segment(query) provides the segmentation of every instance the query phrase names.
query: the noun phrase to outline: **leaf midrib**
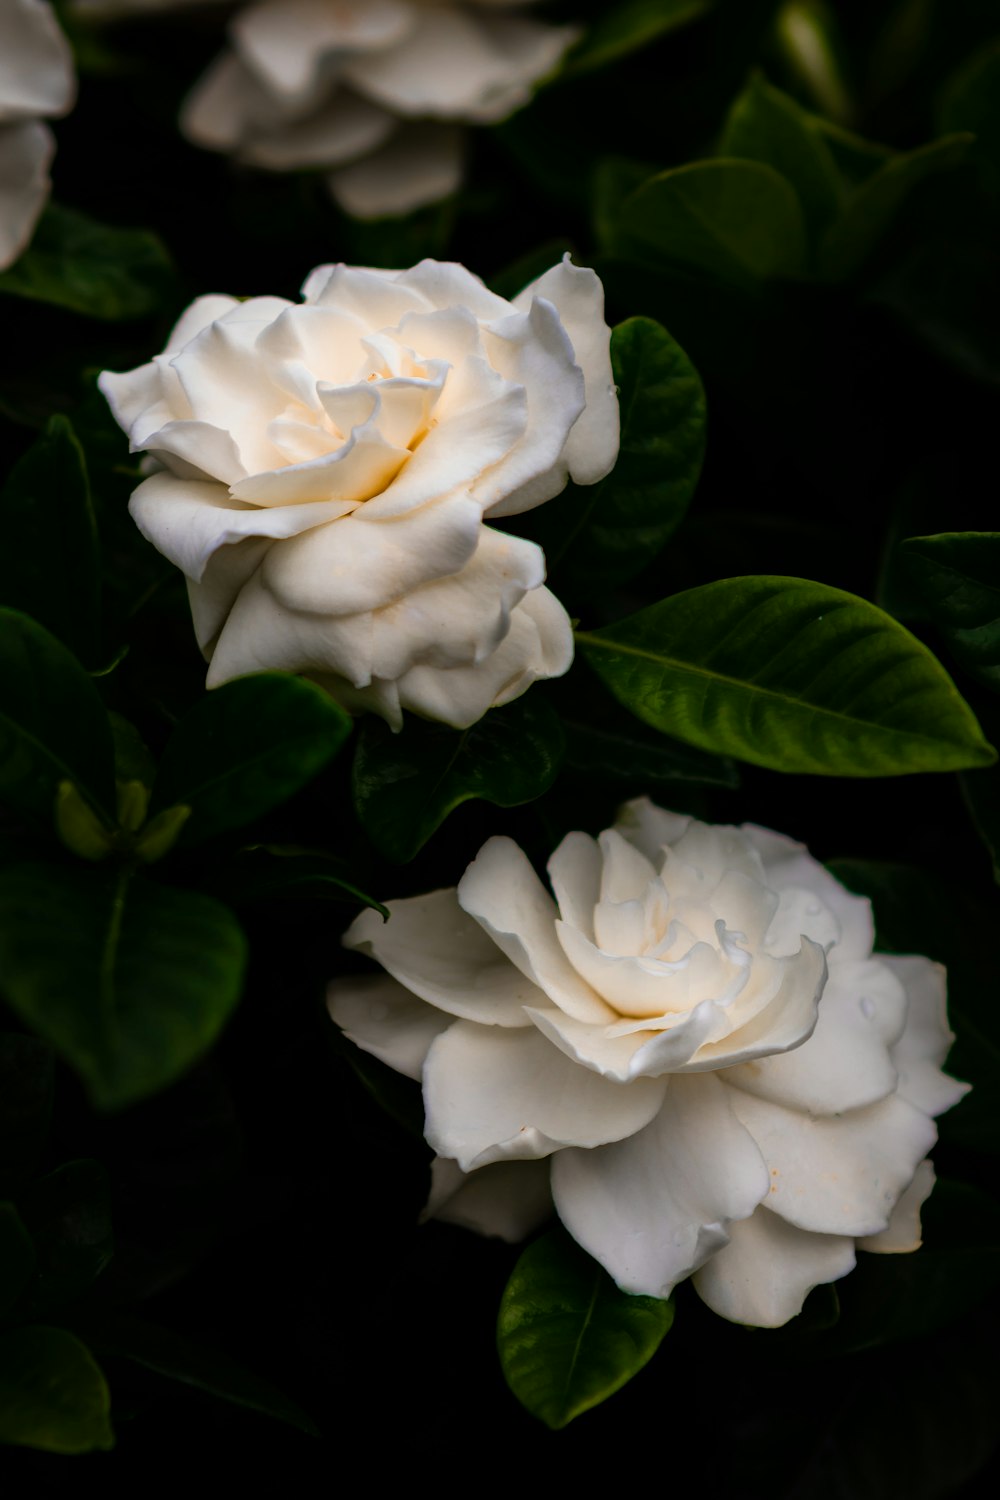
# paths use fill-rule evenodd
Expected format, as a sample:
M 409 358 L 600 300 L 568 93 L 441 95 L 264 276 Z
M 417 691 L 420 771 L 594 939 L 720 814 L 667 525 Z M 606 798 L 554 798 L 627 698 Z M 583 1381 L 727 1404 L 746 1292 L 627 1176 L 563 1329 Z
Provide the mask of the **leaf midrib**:
M 932 746 L 953 745 L 963 749 L 962 742 L 930 737 L 915 730 L 901 729 L 856 717 L 800 697 L 796 698 L 772 688 L 766 687 L 662 654 L 658 654 L 585 632 L 577 632 L 574 637 L 578 643 L 595 645 L 599 648 L 639 658 L 695 676 L 700 676 L 737 689 L 746 694 L 757 694 L 797 709 L 807 708 L 813 712 L 866 730 L 876 730 L 881 734 L 922 742 Z

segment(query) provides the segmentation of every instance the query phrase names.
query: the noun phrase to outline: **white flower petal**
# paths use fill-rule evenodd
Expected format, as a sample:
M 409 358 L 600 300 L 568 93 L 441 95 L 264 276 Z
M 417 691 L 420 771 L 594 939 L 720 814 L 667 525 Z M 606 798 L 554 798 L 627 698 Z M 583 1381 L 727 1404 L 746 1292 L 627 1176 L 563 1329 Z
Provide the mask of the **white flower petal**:
M 616 830 L 645 855 L 658 870 L 663 864 L 663 850 L 679 841 L 693 820 L 688 816 L 671 813 L 654 805 L 648 797 L 639 797 L 623 804 L 618 813 L 615 825 Z
M 297 100 L 312 93 L 323 80 L 322 67 L 331 54 L 361 52 L 393 46 L 405 40 L 415 24 L 413 7 L 398 0 L 339 0 L 332 6 L 328 0 L 262 0 L 237 13 L 230 24 L 230 34 L 244 61 L 257 73 L 268 88 Z
M 535 681 L 560 676 L 568 670 L 573 660 L 573 635 L 569 618 L 559 601 L 544 587 L 529 592 L 511 614 L 510 629 L 494 653 L 476 665 L 441 669 L 423 664 L 413 667 L 395 683 L 401 705 L 420 715 L 464 730 L 479 720 L 488 709 L 505 705 L 524 693 Z M 383 712 L 374 697 L 363 705 L 377 712 Z M 385 685 L 373 682 L 373 689 L 381 693 Z M 398 726 L 388 712 L 387 721 Z
M 721 1040 L 706 1042 L 689 1064 L 692 1070 L 728 1068 L 772 1054 L 788 1053 L 804 1044 L 815 1030 L 820 1002 L 826 981 L 827 970 L 824 951 L 807 938 L 803 938 L 801 951 L 793 957 L 775 961 L 782 966 L 781 981 L 772 999 L 747 1022 L 734 1029 L 731 1036 Z
M 479 480 L 474 491 L 488 513 L 497 516 L 519 513 L 552 498 L 564 488 L 568 477 L 567 438 L 585 406 L 584 377 L 575 360 L 573 348 L 552 304 L 536 299 L 527 313 L 515 313 L 484 328 L 484 343 L 491 365 L 508 380 L 524 388 L 527 406 L 527 427 L 523 440 Z
M 210 558 L 219 548 L 252 537 L 287 538 L 312 527 L 324 525 L 348 513 L 352 506 L 338 501 L 266 510 L 232 501 L 224 485 L 181 479 L 169 473 L 157 473 L 144 480 L 132 494 L 129 509 L 141 532 L 158 550 L 196 582 L 201 578 Z
M 849 892 L 816 860 L 811 857 L 803 845 L 781 834 L 748 823 L 741 830 L 758 851 L 763 861 L 768 886 L 780 894 L 787 889 L 811 890 L 818 899 L 818 904 L 832 912 L 840 926 L 837 944 L 838 960 L 865 960 L 871 955 L 874 939 L 874 928 L 870 902 Z M 797 945 L 798 933 L 786 929 L 780 936 L 793 950 Z M 811 913 L 813 917 L 822 922 L 829 920 L 820 913 Z M 772 947 L 771 951 L 780 952 L 781 947 Z
M 663 1298 L 727 1242 L 732 1220 L 745 1219 L 768 1191 L 767 1171 L 759 1150 L 729 1107 L 728 1092 L 714 1077 L 670 1079 L 663 1105 L 647 1128 L 616 1144 L 589 1151 L 565 1150 L 552 1159 L 552 1190 L 558 1214 L 571 1234 L 604 1267 L 624 1291 Z M 629 1095 L 638 1082 L 620 1090 Z
M 398 125 L 391 114 L 348 90 L 340 89 L 318 109 L 304 118 L 274 123 L 265 129 L 261 128 L 242 142 L 240 157 L 249 164 L 276 171 L 312 166 L 330 168 L 354 161 L 376 150 L 389 140 Z
M 363 221 L 406 214 L 453 195 L 461 186 L 463 163 L 462 133 L 454 127 L 429 121 L 415 123 L 405 122 L 373 153 L 329 173 L 326 180 L 331 193 L 342 210 Z
M 659 1080 L 640 1080 L 625 1089 L 576 1066 L 533 1028 L 526 1030 L 489 1028 L 458 1020 L 433 1043 L 424 1068 L 424 1088 L 427 1140 L 438 1153 L 456 1159 L 465 1172 L 496 1161 L 543 1157 L 568 1144 L 592 1147 L 634 1135 L 658 1112 L 665 1088 Z
M 600 896 L 603 863 L 598 843 L 583 832 L 571 832 L 565 836 L 548 861 L 547 870 L 562 920 L 580 931 L 591 940 L 594 936 L 593 913 Z
M 268 92 L 259 79 L 236 54 L 225 51 L 213 61 L 185 99 L 180 112 L 179 125 L 184 136 L 194 144 L 206 149 L 235 153 L 255 135 L 281 129 L 288 121 L 288 115 Z
M 478 18 L 455 6 L 434 7 L 415 11 L 415 24 L 402 46 L 359 54 L 343 64 L 343 77 L 360 92 L 394 113 L 423 118 L 492 122 L 510 112 L 509 88 L 517 73 L 516 65 L 495 47 Z M 515 102 L 528 98 L 526 88 Z
M 734 1322 L 756 1327 L 777 1328 L 799 1313 L 808 1293 L 817 1285 L 837 1280 L 850 1272 L 855 1264 L 854 1240 L 848 1237 L 811 1233 L 795 1228 L 762 1205 L 748 1218 L 730 1226 L 730 1243 L 719 1250 L 695 1275 L 692 1282 L 701 1299 L 717 1314 Z
M 472 502 L 465 502 L 476 516 L 475 530 L 470 516 L 471 544 L 477 549 L 467 564 L 449 575 L 420 585 L 414 576 L 413 586 L 374 616 L 373 672 L 376 677 L 401 678 L 417 664 L 446 669 L 467 665 L 478 667 L 491 658 L 509 633 L 514 612 L 527 592 L 538 588 L 544 576 L 544 557 L 535 544 L 479 526 L 477 509 Z M 449 559 L 432 555 L 433 535 L 425 525 L 413 545 L 418 560 L 420 547 L 427 548 L 428 559 L 444 569 Z M 398 526 L 400 521 L 390 521 L 385 527 Z
M 617 1032 L 575 1019 L 559 1010 L 532 1008 L 528 1013 L 535 1025 L 561 1050 L 584 1066 L 620 1083 L 626 1083 L 638 1078 L 652 1078 L 688 1070 L 700 1047 L 725 1026 L 725 1014 L 712 1000 L 704 1000 L 667 1030 L 643 1030 Z
M 892 1213 L 887 1228 L 875 1235 L 860 1238 L 857 1242 L 858 1248 L 872 1253 L 909 1253 L 919 1249 L 922 1242 L 920 1214 L 922 1207 L 932 1192 L 936 1179 L 933 1165 L 928 1158 L 918 1165 L 912 1182 L 899 1199 Z
M 452 1017 L 422 1002 L 395 980 L 385 975 L 369 976 L 349 975 L 334 981 L 327 991 L 327 1006 L 331 1017 L 353 1043 L 407 1077 L 419 1081 L 431 1044 L 452 1022 Z
M 864 963 L 833 964 L 820 1001 L 816 1029 L 803 1045 L 787 1053 L 765 1056 L 727 1071 L 725 1081 L 745 1091 L 806 1114 L 835 1115 L 885 1099 L 896 1090 L 897 1076 L 888 1048 L 898 1038 L 905 1021 L 907 1003 L 902 984 L 885 964 L 874 958 Z
M 358 687 L 367 687 L 372 678 L 373 623 L 371 613 L 357 613 L 339 617 L 296 612 L 280 605 L 263 583 L 259 567 L 244 585 L 234 603 L 211 654 L 206 686 L 213 688 L 235 678 L 263 671 L 284 671 L 315 676 L 334 672 Z M 286 514 L 294 508 L 286 507 L 277 512 L 262 512 L 266 516 Z
M 454 889 L 387 903 L 391 918 L 385 924 L 378 913 L 368 908 L 357 917 L 343 938 L 344 946 L 368 954 L 419 999 L 453 1017 L 462 1017 L 490 1026 L 522 1028 L 530 1024 L 522 1008 L 541 999 L 538 990 L 503 955 L 459 905 Z
M 891 1059 L 899 1075 L 897 1095 L 933 1117 L 950 1108 L 969 1091 L 970 1085 L 950 1077 L 941 1071 L 954 1037 L 948 1025 L 946 1010 L 946 972 L 942 966 L 926 958 L 879 955 L 879 962 L 889 967 L 905 988 L 908 1001 L 905 1028 L 892 1047 Z
M 10 265 L 27 246 L 50 191 L 49 167 L 55 150 L 54 136 L 47 127 L 36 121 L 11 124 L 0 124 L 0 270 Z
M 463 909 L 471 916 L 515 965 L 569 1015 L 586 1022 L 607 1022 L 614 1014 L 569 964 L 555 936 L 556 907 L 521 849 L 509 838 L 498 836 L 487 841 L 458 884 L 458 900 Z
M 934 1124 L 924 1114 L 896 1096 L 838 1117 L 811 1117 L 732 1089 L 729 1094 L 736 1114 L 760 1146 L 772 1176 L 767 1205 L 791 1223 L 809 1231 L 856 1237 L 875 1234 L 886 1227 L 897 1201 L 912 1180 L 917 1166 L 937 1139 Z
M 432 427 L 389 487 L 370 503 L 370 514 L 384 520 L 459 489 L 471 494 L 483 508 L 476 477 L 499 462 L 520 444 L 530 419 L 524 389 L 506 379 L 481 358 L 471 356 L 449 373 L 435 407 Z
M 271 550 L 263 577 L 274 598 L 286 608 L 320 614 L 342 615 L 382 608 L 441 575 L 459 574 L 473 556 L 483 536 L 478 507 L 459 494 L 386 521 L 371 518 L 372 512 L 365 506 L 337 523 L 292 539 Z M 453 634 L 464 640 L 457 628 Z
M 431 1165 L 431 1188 L 427 1204 L 421 1216 L 421 1222 L 436 1219 L 473 1230 L 483 1235 L 517 1243 L 545 1223 L 553 1211 L 547 1160 L 500 1162 L 466 1173 L 452 1160 L 436 1156 Z
M 187 587 L 196 639 L 203 654 L 210 658 L 220 634 L 241 590 L 255 574 L 272 543 L 270 538 L 248 537 L 243 540 L 220 548 L 210 556 L 199 581 L 188 578 Z
M 620 436 L 619 408 L 610 359 L 610 330 L 604 320 L 604 293 L 602 283 L 592 269 L 574 266 L 567 253 L 562 262 L 531 283 L 514 300 L 514 305 L 524 311 L 537 296 L 553 304 L 572 344 L 576 361 L 585 379 L 585 408 L 571 430 L 564 450 L 571 478 L 580 485 L 594 484 L 612 470 L 618 455 Z
M 76 88 L 71 48 L 47 0 L 4 0 L 0 13 L 0 124 L 32 120 L 40 116 L 51 117 L 64 114 L 74 103 Z

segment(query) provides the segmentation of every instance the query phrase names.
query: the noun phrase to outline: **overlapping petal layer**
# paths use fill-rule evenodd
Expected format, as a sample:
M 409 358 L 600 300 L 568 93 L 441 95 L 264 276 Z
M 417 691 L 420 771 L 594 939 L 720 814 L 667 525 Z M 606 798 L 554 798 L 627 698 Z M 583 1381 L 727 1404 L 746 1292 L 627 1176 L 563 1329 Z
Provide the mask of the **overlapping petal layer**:
M 50 191 L 49 169 L 55 148 L 54 136 L 40 120 L 64 115 L 74 102 L 76 87 L 70 47 L 47 0 L 5 0 L 0 9 L 0 270 L 12 263 L 26 247 Z

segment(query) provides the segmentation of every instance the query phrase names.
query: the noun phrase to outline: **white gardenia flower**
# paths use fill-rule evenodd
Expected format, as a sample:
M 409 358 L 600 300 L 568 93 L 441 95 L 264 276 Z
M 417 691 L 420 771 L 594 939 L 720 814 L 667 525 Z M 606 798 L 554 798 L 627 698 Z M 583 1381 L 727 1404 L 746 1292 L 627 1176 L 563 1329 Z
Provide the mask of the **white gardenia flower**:
M 533 507 L 561 492 L 568 478 L 589 485 L 609 472 L 618 454 L 619 429 L 601 282 L 566 258 L 508 303 L 460 265 L 426 261 L 405 272 L 323 265 L 308 276 L 300 305 L 275 297 L 202 296 L 184 313 L 161 356 L 128 374 L 104 374 L 99 383 L 134 450 L 148 453 L 155 469 L 133 494 L 130 511 L 145 536 L 187 575 L 197 640 L 210 663 L 208 686 L 271 668 L 307 674 L 351 709 L 371 709 L 399 728 L 403 708 L 463 728 L 520 694 L 535 680 L 563 674 L 572 662 L 572 633 L 564 608 L 543 585 L 544 557 L 539 546 L 483 524 Z
M 50 191 L 49 167 L 55 150 L 54 136 L 41 120 L 66 114 L 75 99 L 75 80 L 71 51 L 47 0 L 0 0 L 0 270 L 11 264 L 27 246 Z
M 810 1288 L 850 1272 L 858 1248 L 891 1253 L 918 1248 L 920 1207 L 934 1183 L 927 1153 L 937 1137 L 932 1118 L 954 1104 L 967 1088 L 941 1072 L 949 1045 L 943 969 L 925 958 L 874 956 L 870 903 L 847 892 L 799 843 L 765 829 L 708 826 L 638 799 L 597 839 L 571 832 L 548 862 L 554 902 L 519 848 L 507 838 L 491 838 L 454 889 L 390 903 L 388 923 L 368 909 L 350 926 L 344 944 L 376 958 L 388 975 L 336 980 L 328 996 L 332 1017 L 359 1046 L 423 1084 L 427 1139 L 436 1152 L 428 1214 L 515 1240 L 540 1224 L 553 1205 L 566 1228 L 627 1292 L 665 1297 L 689 1275 L 704 1302 L 727 1319 L 778 1327 L 798 1312 Z
M 404 213 L 445 197 L 459 187 L 462 170 L 462 125 L 498 123 L 529 101 L 534 85 L 555 67 L 578 34 L 576 28 L 547 26 L 523 13 L 532 0 L 257 0 L 238 9 L 229 22 L 229 44 L 194 88 L 183 108 L 180 127 L 194 144 L 232 154 L 251 165 L 279 171 L 305 167 L 327 169 L 329 190 L 348 212 L 362 218 Z M 168 0 L 90 0 L 91 10 L 163 9 Z

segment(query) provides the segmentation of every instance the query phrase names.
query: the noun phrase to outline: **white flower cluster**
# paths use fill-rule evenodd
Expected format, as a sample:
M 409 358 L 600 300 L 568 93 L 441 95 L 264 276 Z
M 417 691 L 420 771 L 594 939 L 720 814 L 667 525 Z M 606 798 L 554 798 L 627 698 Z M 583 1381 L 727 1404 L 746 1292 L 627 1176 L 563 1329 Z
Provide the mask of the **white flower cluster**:
M 67 113 L 74 101 L 76 86 L 70 49 L 47 0 L 4 0 L 0 7 L 0 270 L 11 264 L 27 245 L 50 190 L 49 169 L 55 149 L 54 136 L 42 120 Z
M 729 1320 L 776 1327 L 798 1313 L 810 1288 L 843 1276 L 853 1268 L 857 1249 L 899 1253 L 919 1246 L 919 1209 L 934 1181 L 927 1154 L 937 1136 L 932 1118 L 958 1101 L 966 1088 L 940 1071 L 949 1047 L 943 970 L 925 958 L 874 956 L 870 906 L 841 887 L 799 844 L 762 828 L 711 827 L 638 800 L 596 841 L 581 833 L 568 834 L 548 862 L 554 901 L 518 847 L 505 837 L 489 840 L 456 888 L 389 903 L 389 922 L 368 909 L 351 925 L 344 943 L 377 959 L 388 975 L 335 981 L 329 993 L 332 1017 L 358 1045 L 423 1085 L 427 1139 L 437 1153 L 427 1214 L 517 1240 L 552 1212 L 626 1291 L 664 1297 L 687 1276 L 708 1305 Z

